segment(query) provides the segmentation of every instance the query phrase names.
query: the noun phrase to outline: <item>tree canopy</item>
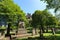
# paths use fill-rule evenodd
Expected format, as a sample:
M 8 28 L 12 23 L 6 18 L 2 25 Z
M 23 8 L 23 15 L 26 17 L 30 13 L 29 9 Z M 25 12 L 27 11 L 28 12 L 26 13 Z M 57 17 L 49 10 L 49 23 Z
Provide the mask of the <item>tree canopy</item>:
M 46 10 L 42 11 L 38 10 L 36 10 L 32 16 L 32 24 L 35 28 L 37 25 L 46 25 L 44 26 L 49 25 L 56 25 L 57 19 L 56 21 L 56 17 L 55 17 Z
M 44 1 L 48 4 L 47 7 L 48 9 L 53 8 L 55 9 L 55 13 L 60 7 L 60 0 L 42 0 L 40 1 Z
M 0 15 L 3 15 L 0 17 L 3 17 L 5 15 L 6 20 L 9 22 L 12 21 L 10 22 L 15 22 L 20 20 L 20 19 L 24 21 L 26 21 L 25 13 L 24 13 L 22 9 L 21 11 L 21 9 L 18 5 L 13 2 L 13 0 L 0 0 Z

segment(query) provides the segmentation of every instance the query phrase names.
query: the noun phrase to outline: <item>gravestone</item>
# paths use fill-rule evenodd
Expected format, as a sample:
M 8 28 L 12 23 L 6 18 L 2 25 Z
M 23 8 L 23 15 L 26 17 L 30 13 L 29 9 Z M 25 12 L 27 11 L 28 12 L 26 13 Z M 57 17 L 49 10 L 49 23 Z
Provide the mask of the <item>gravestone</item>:
M 22 21 L 19 22 L 18 33 L 16 34 L 26 34 L 27 32 L 25 28 L 25 23 Z
M 32 35 L 35 35 L 35 29 L 32 30 Z

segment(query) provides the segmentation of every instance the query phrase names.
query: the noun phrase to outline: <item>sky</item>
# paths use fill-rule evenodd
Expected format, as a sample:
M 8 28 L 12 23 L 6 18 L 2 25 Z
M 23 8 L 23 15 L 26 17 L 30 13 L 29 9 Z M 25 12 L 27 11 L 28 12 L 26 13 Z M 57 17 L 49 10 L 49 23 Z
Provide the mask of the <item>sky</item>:
M 20 6 L 20 7 L 26 14 L 29 13 L 33 14 L 35 10 L 44 10 L 45 9 L 47 4 L 39 0 L 14 0 L 14 4 L 15 3 Z M 53 10 L 51 10 L 50 11 L 53 15 Z

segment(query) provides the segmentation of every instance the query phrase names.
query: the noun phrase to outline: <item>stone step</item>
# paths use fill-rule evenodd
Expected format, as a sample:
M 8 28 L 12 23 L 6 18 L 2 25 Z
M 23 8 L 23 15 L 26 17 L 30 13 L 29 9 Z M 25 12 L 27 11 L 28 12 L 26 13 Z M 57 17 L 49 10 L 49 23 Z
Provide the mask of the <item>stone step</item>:
M 27 32 L 27 30 L 23 28 L 19 28 L 18 31 L 17 35 L 18 34 L 26 34 Z
M 26 34 L 28 32 L 24 31 L 21 31 L 16 34 Z
M 25 29 L 17 29 L 20 30 L 27 30 Z

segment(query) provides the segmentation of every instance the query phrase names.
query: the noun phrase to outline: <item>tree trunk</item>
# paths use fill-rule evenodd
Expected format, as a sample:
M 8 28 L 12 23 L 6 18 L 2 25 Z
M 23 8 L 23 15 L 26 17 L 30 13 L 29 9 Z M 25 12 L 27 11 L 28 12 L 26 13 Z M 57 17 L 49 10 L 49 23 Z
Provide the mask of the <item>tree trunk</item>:
M 42 39 L 43 35 L 43 32 L 40 28 L 40 36 Z
M 11 24 L 10 22 L 8 25 L 7 32 L 8 33 L 4 36 L 9 37 L 10 37 L 11 40 L 10 28 Z
M 37 35 L 37 28 L 35 28 L 35 35 Z
M 33 28 L 32 33 L 32 35 L 35 35 L 35 28 Z
M 16 30 L 16 36 L 18 32 L 18 27 Z
M 17 25 L 16 30 L 16 34 L 17 36 L 19 25 L 18 24 L 20 23 L 16 23 L 16 27 Z
M 33 35 L 37 35 L 38 34 L 37 29 L 38 28 L 33 28 Z
M 42 40 L 43 38 L 43 25 L 41 25 L 40 30 L 40 39 Z
M 48 33 L 48 26 L 46 29 L 46 33 Z
M 41 26 L 42 32 L 45 33 L 44 26 Z
M 55 32 L 53 27 L 52 30 L 52 34 L 55 35 Z

